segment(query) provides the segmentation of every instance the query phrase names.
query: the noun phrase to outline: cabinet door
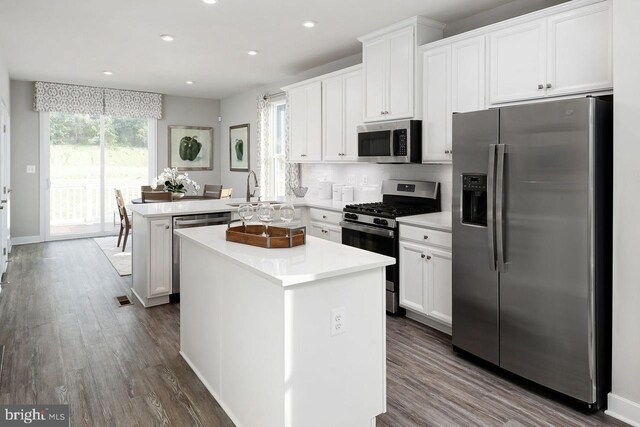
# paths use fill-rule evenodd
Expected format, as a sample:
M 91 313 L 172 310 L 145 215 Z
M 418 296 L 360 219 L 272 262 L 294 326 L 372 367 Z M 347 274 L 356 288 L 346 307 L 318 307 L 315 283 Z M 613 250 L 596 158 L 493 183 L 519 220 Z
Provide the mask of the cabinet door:
M 400 291 L 400 299 L 399 303 L 402 307 L 425 314 L 427 313 L 425 304 L 426 300 L 425 277 L 426 261 L 425 246 L 403 241 L 399 242 L 399 257 L 400 279 L 399 289 Z
M 490 75 L 490 101 L 493 104 L 545 97 L 546 53 L 546 43 L 545 20 L 539 20 L 497 31 L 489 35 Z
M 325 228 L 323 224 L 315 222 L 311 222 L 310 225 L 310 235 L 319 238 L 323 239 L 328 240 L 328 233 Z
M 480 36 L 453 44 L 451 48 L 451 62 L 452 72 L 451 76 L 452 98 L 451 103 L 452 111 L 461 113 L 465 112 L 476 111 L 485 109 L 485 88 L 486 84 L 485 77 L 485 36 Z
M 386 38 L 381 38 L 363 44 L 363 60 L 364 66 L 363 70 L 364 86 L 364 121 L 376 121 L 385 119 L 384 114 L 385 109 L 386 73 L 385 69 L 388 56 L 388 44 Z
M 548 55 L 548 82 L 547 95 L 551 96 L 610 89 L 613 87 L 612 54 L 611 6 L 609 2 L 604 2 L 556 15 L 548 19 L 548 27 L 549 46 Z
M 343 106 L 344 108 L 343 80 L 343 76 L 337 76 L 323 81 L 322 84 L 322 110 L 323 129 L 322 133 L 323 145 L 323 161 L 340 161 L 343 157 L 344 121 Z
M 172 240 L 171 219 L 150 220 L 150 234 L 149 263 L 150 269 L 149 280 L 149 297 L 153 297 L 170 294 L 172 287 Z
M 344 140 L 342 160 L 351 161 L 357 160 L 358 154 L 358 139 L 357 128 L 362 122 L 362 96 L 363 90 L 362 71 L 358 70 L 344 76 Z
M 388 65 L 386 99 L 385 120 L 393 120 L 414 117 L 414 76 L 415 70 L 414 59 L 415 55 L 414 28 L 410 27 L 398 31 L 393 33 L 388 36 Z
M 423 57 L 423 162 L 445 162 L 450 161 L 451 134 L 452 126 L 451 97 L 451 71 L 450 67 L 451 59 L 451 46 L 444 46 L 436 49 L 425 51 Z
M 426 251 L 427 256 L 426 295 L 426 314 L 431 317 L 448 325 L 451 325 L 452 317 L 452 256 L 451 252 L 429 247 Z
M 324 227 L 327 232 L 327 236 L 329 240 L 336 243 L 342 243 L 342 231 L 341 227 L 328 225 Z
M 321 82 L 316 82 L 306 86 L 307 104 L 307 152 L 306 161 L 318 162 L 322 160 L 322 86 Z
M 288 91 L 288 101 L 290 156 L 289 160 L 295 162 L 304 161 L 307 156 L 307 95 L 305 87 L 298 87 Z

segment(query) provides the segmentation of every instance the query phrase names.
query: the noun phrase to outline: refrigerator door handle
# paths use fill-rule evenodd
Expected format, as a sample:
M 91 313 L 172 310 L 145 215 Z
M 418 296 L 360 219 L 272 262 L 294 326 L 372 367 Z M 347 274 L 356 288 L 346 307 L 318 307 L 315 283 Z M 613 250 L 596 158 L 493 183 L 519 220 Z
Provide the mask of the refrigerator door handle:
M 489 160 L 487 182 L 487 222 L 489 261 L 489 266 L 491 271 L 496 271 L 496 266 L 495 237 L 494 218 L 495 198 L 494 183 L 496 160 L 496 144 L 491 144 L 489 147 Z
M 497 268 L 498 272 L 503 273 L 505 272 L 504 239 L 504 220 L 503 216 L 504 204 L 504 171 L 506 147 L 503 143 L 497 146 L 497 162 L 495 200 L 496 219 L 495 224 L 497 264 Z

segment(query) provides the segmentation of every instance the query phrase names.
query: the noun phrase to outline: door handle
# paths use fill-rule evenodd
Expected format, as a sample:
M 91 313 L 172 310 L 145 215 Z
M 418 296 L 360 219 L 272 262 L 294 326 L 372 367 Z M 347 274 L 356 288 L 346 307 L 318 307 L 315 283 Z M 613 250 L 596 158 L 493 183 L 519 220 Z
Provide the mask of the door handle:
M 504 220 L 503 216 L 504 204 L 504 173 L 506 146 L 502 144 L 497 146 L 497 159 L 495 207 L 496 213 L 496 244 L 497 268 L 499 272 L 504 273 L 505 269 L 504 242 Z
M 488 240 L 489 262 L 490 271 L 496 271 L 496 265 L 495 240 L 494 217 L 495 199 L 494 184 L 496 157 L 496 144 L 491 144 L 489 147 L 489 160 L 487 182 L 487 226 Z

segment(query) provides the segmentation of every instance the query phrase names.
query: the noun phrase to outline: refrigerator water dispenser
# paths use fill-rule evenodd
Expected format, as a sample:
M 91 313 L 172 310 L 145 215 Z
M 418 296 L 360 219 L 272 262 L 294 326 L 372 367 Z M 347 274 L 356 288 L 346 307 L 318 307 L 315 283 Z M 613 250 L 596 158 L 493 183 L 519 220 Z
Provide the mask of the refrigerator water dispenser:
M 479 226 L 487 226 L 487 174 L 462 174 L 462 223 L 465 224 Z

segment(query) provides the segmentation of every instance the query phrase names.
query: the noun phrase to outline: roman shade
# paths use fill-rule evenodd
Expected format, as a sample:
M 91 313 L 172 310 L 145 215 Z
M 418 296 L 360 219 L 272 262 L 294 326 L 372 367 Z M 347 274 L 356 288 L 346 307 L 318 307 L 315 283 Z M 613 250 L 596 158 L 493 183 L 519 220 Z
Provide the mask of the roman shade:
M 45 82 L 35 82 L 34 93 L 34 110 L 40 112 L 54 112 L 105 115 L 125 117 L 148 118 L 160 119 L 162 115 L 162 94 L 113 89 Z

